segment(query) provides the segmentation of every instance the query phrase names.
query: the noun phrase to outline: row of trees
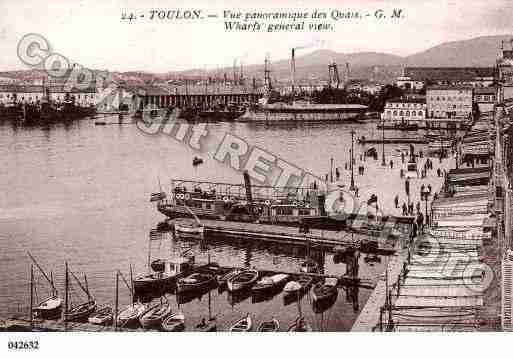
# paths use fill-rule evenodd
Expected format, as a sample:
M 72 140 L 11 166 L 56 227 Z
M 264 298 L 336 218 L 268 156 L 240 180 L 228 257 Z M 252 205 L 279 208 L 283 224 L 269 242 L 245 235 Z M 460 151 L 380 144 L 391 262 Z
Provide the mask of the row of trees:
M 323 104 L 340 104 L 344 103 L 349 104 L 360 104 L 368 106 L 370 110 L 379 112 L 383 111 L 386 101 L 395 98 L 403 96 L 404 92 L 403 90 L 395 85 L 389 85 L 384 86 L 377 94 L 372 94 L 367 92 L 354 90 L 355 91 L 346 91 L 345 89 L 325 88 L 320 91 L 315 91 L 312 96 L 312 100 L 316 103 Z

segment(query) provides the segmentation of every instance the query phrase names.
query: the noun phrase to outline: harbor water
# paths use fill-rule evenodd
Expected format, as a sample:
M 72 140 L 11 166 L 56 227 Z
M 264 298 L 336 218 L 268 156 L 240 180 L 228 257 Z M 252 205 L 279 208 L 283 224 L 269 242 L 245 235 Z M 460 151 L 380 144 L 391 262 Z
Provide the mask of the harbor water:
M 169 184 L 169 179 L 175 178 L 242 183 L 242 174 L 213 159 L 213 154 L 201 153 L 169 136 L 143 134 L 133 123 L 95 126 L 93 118 L 64 124 L 32 127 L 17 127 L 7 123 L 0 124 L 1 167 L 0 172 L 0 242 L 0 317 L 14 316 L 28 304 L 30 260 L 25 252 L 30 251 L 47 271 L 52 271 L 59 290 L 63 288 L 64 261 L 68 262 L 73 273 L 86 273 L 90 290 L 98 302 L 113 305 L 115 294 L 115 271 L 119 270 L 128 276 L 130 264 L 136 274 L 147 270 L 150 231 L 164 218 L 149 201 L 150 194 Z M 236 136 L 322 178 L 330 171 L 330 158 L 334 159 L 334 166 L 341 168 L 341 180 L 349 183 L 349 172 L 343 168 L 349 160 L 352 128 L 355 132 L 355 154 L 359 156 L 361 148 L 356 142 L 358 136 L 380 138 L 376 123 L 344 124 L 327 123 L 276 125 L 241 123 L 208 123 L 209 134 L 221 139 L 228 133 Z M 246 266 L 274 270 L 297 271 L 306 254 L 306 248 L 290 245 L 214 239 L 206 243 L 195 240 L 184 241 L 165 233 L 160 240 L 152 241 L 149 252 L 152 258 L 190 248 L 200 262 L 209 258 L 221 265 Z M 297 317 L 299 308 L 296 304 L 285 305 L 282 294 L 260 301 L 250 297 L 235 298 L 216 289 L 209 293 L 179 305 L 186 317 L 186 325 L 192 326 L 208 315 L 209 303 L 212 315 L 217 315 L 221 330 L 247 313 L 252 313 L 256 324 L 275 316 L 285 326 Z M 348 331 L 373 290 L 365 288 L 340 288 L 336 303 L 329 308 L 313 309 L 309 295 L 301 300 L 301 310 L 315 330 Z M 383 273 L 387 259 L 376 262 L 367 261 L 363 253 L 358 260 L 360 277 L 374 280 Z M 335 262 L 332 253 L 322 253 L 325 273 L 340 275 L 345 274 L 346 264 Z M 39 299 L 48 294 L 44 281 L 39 275 L 36 284 Z M 121 305 L 129 303 L 128 289 L 121 285 L 120 299 Z M 191 159 L 198 155 L 204 159 L 203 165 L 193 167 Z M 72 301 L 84 296 L 75 285 L 71 294 Z M 401 145 L 386 145 L 387 159 Z M 375 193 L 392 192 L 386 188 L 381 188 L 372 178 L 365 181 L 376 183 Z M 387 136 L 409 136 L 403 132 L 387 131 Z M 167 295 L 172 304 L 176 301 L 173 295 Z M 117 122 L 117 118 L 106 118 L 107 122 Z M 375 145 L 380 154 L 382 145 Z M 355 171 L 357 186 L 360 180 Z M 389 176 L 399 178 L 395 172 Z

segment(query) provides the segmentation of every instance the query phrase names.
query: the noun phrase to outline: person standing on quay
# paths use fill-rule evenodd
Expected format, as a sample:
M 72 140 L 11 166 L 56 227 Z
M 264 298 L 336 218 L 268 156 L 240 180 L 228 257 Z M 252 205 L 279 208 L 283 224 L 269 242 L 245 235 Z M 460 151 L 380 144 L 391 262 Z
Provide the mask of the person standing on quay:
M 424 233 L 424 217 L 422 213 L 423 212 L 419 212 L 417 218 L 417 225 L 420 233 Z
M 390 160 L 390 168 L 393 169 L 393 160 Z
M 397 194 L 394 199 L 395 208 L 398 208 L 399 197 Z
M 406 216 L 407 214 L 407 208 L 406 203 L 403 202 L 402 208 L 402 212 L 403 216 Z

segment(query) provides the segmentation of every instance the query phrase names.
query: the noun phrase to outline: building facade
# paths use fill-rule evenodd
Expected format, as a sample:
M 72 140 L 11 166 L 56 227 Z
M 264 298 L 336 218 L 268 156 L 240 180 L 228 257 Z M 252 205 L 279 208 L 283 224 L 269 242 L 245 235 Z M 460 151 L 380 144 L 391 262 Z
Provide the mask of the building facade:
M 47 97 L 51 100 L 58 103 L 64 101 L 68 98 L 72 98 L 75 100 L 75 104 L 86 107 L 87 106 L 95 105 L 96 101 L 96 92 L 94 88 L 80 89 L 75 88 L 67 89 L 61 85 L 48 86 L 26 85 L 0 85 L 0 103 L 6 104 L 14 102 L 29 103 L 34 103 L 41 102 L 45 96 L 45 89 Z
M 475 88 L 473 92 L 474 103 L 476 103 L 481 114 L 482 113 L 489 112 L 493 111 L 497 95 L 497 87 L 485 87 L 483 88 Z
M 416 84 L 417 88 L 420 82 L 424 85 L 435 84 L 449 86 L 490 87 L 494 82 L 496 71 L 494 67 L 405 67 L 402 75 L 398 80 L 402 77 L 403 79 L 401 83 L 405 85 L 409 84 L 411 85 Z
M 473 89 L 469 87 L 441 86 L 434 86 L 432 87 L 428 87 L 426 93 L 426 101 L 428 113 L 427 117 L 435 119 L 457 119 L 466 120 L 470 118 L 472 114 L 473 94 Z
M 419 99 L 397 98 L 399 99 L 392 99 L 387 101 L 384 108 L 384 112 L 382 114 L 382 120 L 389 125 L 406 125 L 414 123 L 417 124 L 421 124 L 425 121 L 426 113 L 426 108 L 427 108 L 425 100 Z

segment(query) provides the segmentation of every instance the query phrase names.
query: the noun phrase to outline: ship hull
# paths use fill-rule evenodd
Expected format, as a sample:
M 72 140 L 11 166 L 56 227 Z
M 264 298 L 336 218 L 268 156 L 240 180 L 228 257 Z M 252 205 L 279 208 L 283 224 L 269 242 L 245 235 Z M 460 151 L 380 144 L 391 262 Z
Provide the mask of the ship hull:
M 359 111 L 278 111 L 270 111 L 262 110 L 260 111 L 248 112 L 237 119 L 237 121 L 244 122 L 267 122 L 271 123 L 296 122 L 357 122 L 363 119 L 363 112 Z

